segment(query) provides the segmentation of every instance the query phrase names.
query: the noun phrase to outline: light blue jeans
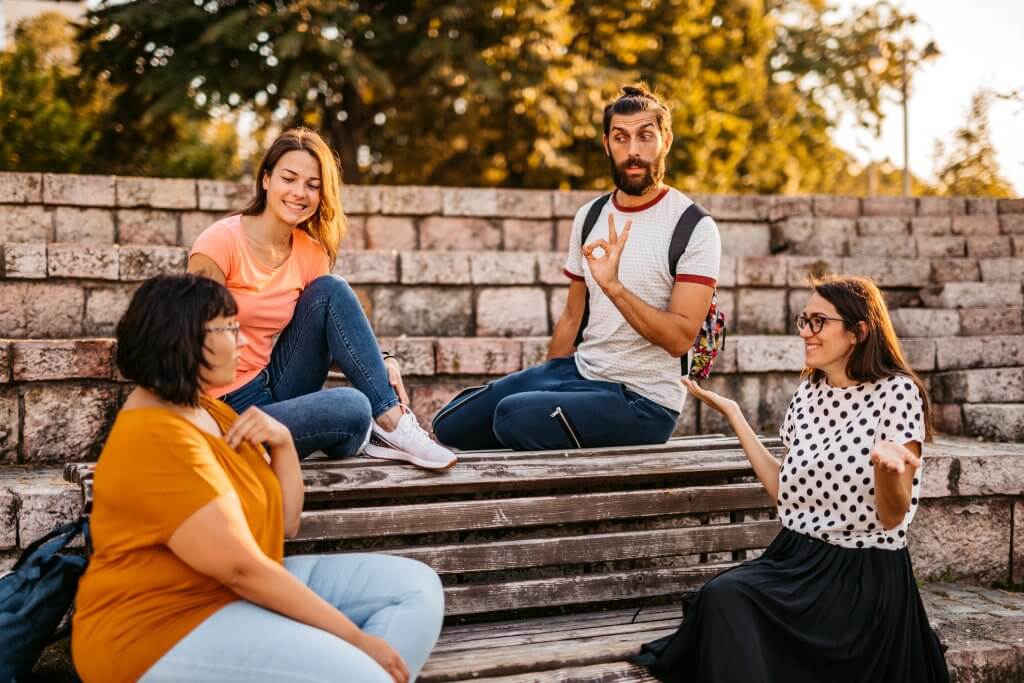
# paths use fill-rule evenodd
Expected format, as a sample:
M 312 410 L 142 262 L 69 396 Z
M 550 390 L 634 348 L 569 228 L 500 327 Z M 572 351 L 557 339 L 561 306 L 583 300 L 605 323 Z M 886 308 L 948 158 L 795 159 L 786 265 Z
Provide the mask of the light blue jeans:
M 392 683 L 391 677 L 367 654 L 336 636 L 239 599 L 214 613 L 174 646 L 141 677 L 142 683 L 175 683 L 188 680 L 209 683 L 236 683 L 262 681 Z M 285 568 L 354 622 L 364 632 L 384 639 L 403 657 L 413 681 L 435 645 L 443 620 L 443 593 L 438 576 L 427 565 L 405 558 L 376 554 L 296 555 L 285 559 Z

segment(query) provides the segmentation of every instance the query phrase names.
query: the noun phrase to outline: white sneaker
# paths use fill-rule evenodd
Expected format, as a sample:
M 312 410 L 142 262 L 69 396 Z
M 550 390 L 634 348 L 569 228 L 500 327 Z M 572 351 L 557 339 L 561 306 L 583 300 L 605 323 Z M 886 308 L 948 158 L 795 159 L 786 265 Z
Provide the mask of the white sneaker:
M 375 422 L 372 423 L 372 433 L 369 441 L 364 450 L 366 456 L 409 462 L 421 468 L 433 470 L 445 470 L 455 465 L 458 459 L 452 452 L 432 440 L 419 424 L 416 418 L 408 408 L 402 405 L 403 413 L 394 431 L 386 431 Z

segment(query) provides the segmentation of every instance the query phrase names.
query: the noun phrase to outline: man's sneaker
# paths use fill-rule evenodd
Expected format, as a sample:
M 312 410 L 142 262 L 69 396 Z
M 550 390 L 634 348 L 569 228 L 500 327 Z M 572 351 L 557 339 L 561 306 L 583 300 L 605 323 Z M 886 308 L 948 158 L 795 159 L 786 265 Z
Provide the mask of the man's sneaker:
M 370 439 L 364 450 L 365 455 L 379 458 L 409 462 L 421 468 L 433 470 L 445 470 L 455 465 L 458 459 L 451 451 L 433 441 L 420 425 L 410 410 L 402 405 L 404 413 L 393 431 L 386 431 L 373 421 Z

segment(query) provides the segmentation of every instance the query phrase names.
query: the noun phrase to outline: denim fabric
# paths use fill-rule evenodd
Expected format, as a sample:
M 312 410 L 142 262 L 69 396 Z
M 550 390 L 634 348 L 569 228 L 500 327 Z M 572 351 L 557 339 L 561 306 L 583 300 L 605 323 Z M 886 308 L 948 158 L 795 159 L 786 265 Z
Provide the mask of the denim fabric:
M 666 442 L 675 428 L 678 413 L 629 390 L 622 384 L 584 379 L 578 372 L 573 356 L 561 358 L 506 376 L 487 385 L 463 392 L 438 413 L 433 426 L 437 438 L 442 444 L 465 450 L 508 448 L 516 450 L 533 450 L 653 444 Z
M 354 455 L 364 442 L 372 419 L 398 404 L 398 398 L 390 384 L 377 341 L 355 293 L 341 277 L 327 274 L 313 281 L 300 295 L 291 321 L 278 338 L 268 367 L 247 384 L 221 398 L 240 413 L 253 404 L 286 425 L 292 433 L 300 458 L 322 449 L 330 458 Z M 322 389 L 332 362 L 344 373 L 353 388 Z
M 212 683 L 243 683 L 263 681 L 392 683 L 391 677 L 367 654 L 336 636 L 239 599 L 214 613 L 158 660 L 139 680 L 143 683 L 174 683 L 185 681 Z M 443 616 L 443 593 L 438 576 L 424 564 L 401 557 L 362 554 L 292 556 L 285 559 L 285 568 L 355 623 L 364 632 L 384 639 L 403 657 L 413 680 L 427 659 L 439 635 Z

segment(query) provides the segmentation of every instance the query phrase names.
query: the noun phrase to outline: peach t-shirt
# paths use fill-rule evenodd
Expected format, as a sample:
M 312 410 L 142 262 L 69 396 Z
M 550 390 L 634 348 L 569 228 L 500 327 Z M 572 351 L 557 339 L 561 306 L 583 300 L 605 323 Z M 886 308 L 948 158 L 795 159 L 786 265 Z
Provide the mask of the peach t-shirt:
M 177 414 L 163 408 L 140 408 L 119 413 L 99 459 L 94 478 L 94 501 L 90 520 L 94 550 L 78 588 L 72 634 L 72 652 L 76 669 L 85 682 L 115 683 L 137 680 L 180 640 L 220 608 L 240 598 L 227 587 L 183 563 L 166 545 L 173 533 L 191 515 L 219 496 L 235 491 L 257 545 L 273 561 L 282 563 L 284 546 L 282 495 L 279 481 L 259 449 L 247 443 L 233 450 L 222 437 L 207 433 Z M 204 396 L 200 400 L 224 433 L 238 416 L 227 404 Z
M 268 365 L 276 338 L 291 321 L 299 295 L 314 279 L 329 272 L 329 262 L 326 253 L 317 241 L 296 227 L 292 235 L 292 251 L 286 261 L 276 268 L 271 268 L 262 263 L 251 253 L 240 215 L 232 215 L 213 224 L 201 233 L 193 245 L 189 255 L 202 254 L 214 261 L 225 275 L 225 284 L 234 297 L 239 308 L 238 319 L 242 332 L 248 340 L 248 345 L 243 347 L 234 382 L 216 392 L 215 396 L 222 396 L 245 385 Z

